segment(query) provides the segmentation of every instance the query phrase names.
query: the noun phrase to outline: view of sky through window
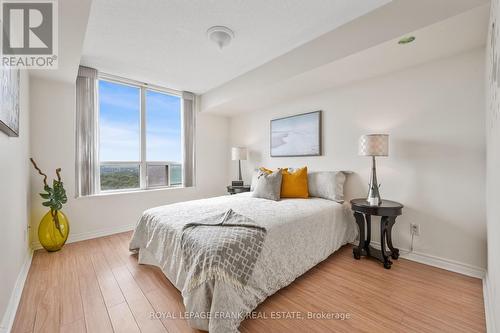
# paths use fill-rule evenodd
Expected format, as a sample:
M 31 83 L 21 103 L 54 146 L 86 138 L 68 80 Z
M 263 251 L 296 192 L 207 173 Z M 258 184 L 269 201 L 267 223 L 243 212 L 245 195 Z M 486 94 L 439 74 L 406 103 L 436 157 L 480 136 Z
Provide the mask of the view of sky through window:
M 102 80 L 99 82 L 100 138 L 100 161 L 140 161 L 140 88 Z M 181 101 L 180 97 L 151 90 L 146 90 L 146 161 L 164 161 L 182 163 L 181 138 Z
M 146 157 L 147 161 L 164 161 L 182 163 L 181 140 L 181 101 L 180 97 L 167 94 L 155 91 L 149 90 L 146 93 L 146 147 Z
M 100 148 L 99 153 L 101 161 L 140 161 L 140 88 L 99 80 L 99 106 Z

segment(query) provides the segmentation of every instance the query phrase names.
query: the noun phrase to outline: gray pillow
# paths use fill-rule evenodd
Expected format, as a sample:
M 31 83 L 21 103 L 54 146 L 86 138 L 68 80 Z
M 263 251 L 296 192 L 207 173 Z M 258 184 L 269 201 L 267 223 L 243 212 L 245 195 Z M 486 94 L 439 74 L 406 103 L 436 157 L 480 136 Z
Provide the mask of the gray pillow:
M 313 197 L 318 197 L 342 203 L 344 202 L 344 184 L 346 180 L 346 173 L 342 171 L 328 171 L 324 172 L 308 172 L 308 185 L 309 195 Z
M 282 175 L 281 170 L 278 170 L 269 174 L 259 170 L 254 190 L 252 193 L 252 197 L 259 198 L 267 199 L 276 201 L 280 200 L 280 195 L 282 179 Z

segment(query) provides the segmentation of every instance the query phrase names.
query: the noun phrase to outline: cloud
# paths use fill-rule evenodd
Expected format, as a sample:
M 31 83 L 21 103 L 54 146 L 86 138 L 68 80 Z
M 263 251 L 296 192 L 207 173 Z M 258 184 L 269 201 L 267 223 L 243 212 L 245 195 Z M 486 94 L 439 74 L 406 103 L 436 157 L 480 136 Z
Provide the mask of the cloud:
M 102 121 L 101 119 L 100 128 L 100 161 L 136 161 L 140 160 L 140 143 L 139 128 L 128 124 L 116 122 Z
M 101 93 L 99 97 L 100 107 L 107 107 L 116 108 L 122 110 L 128 110 L 139 111 L 140 107 L 140 99 L 136 96 L 132 95 L 129 93 L 118 93 L 112 92 L 114 93 Z
M 164 110 L 180 110 L 180 97 L 166 94 L 154 91 L 149 90 L 146 95 L 147 105 L 147 109 Z
M 100 161 L 140 161 L 140 141 L 139 128 L 126 123 L 121 122 L 101 121 L 100 126 Z M 181 162 L 182 158 L 182 152 L 180 131 L 163 129 L 156 132 L 148 130 L 146 137 L 147 153 L 148 160 L 153 161 L 170 161 Z
M 153 134 L 148 133 L 147 138 L 147 159 L 150 161 L 169 161 L 180 162 L 182 161 L 182 157 L 181 140 L 180 136 L 173 136 L 167 137 L 163 135 L 159 135 Z
M 101 80 L 99 83 L 99 101 L 102 107 L 107 107 L 116 108 L 122 110 L 139 110 L 140 106 L 140 89 L 135 87 L 119 84 Z

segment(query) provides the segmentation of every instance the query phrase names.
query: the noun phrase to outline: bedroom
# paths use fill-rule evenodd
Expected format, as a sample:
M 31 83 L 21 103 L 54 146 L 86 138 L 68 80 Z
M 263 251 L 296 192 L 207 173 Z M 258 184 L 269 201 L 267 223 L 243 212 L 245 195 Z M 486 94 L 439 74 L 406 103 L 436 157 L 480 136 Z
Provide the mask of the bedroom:
M 148 1 L 60 0 L 31 2 L 2 1 L 4 39 L 0 120 L 1 243 L 5 251 L 0 260 L 0 332 L 238 332 L 359 332 L 497 332 L 500 328 L 500 266 L 498 262 L 500 236 L 497 189 L 500 184 L 498 34 L 499 0 L 479 0 L 259 1 Z

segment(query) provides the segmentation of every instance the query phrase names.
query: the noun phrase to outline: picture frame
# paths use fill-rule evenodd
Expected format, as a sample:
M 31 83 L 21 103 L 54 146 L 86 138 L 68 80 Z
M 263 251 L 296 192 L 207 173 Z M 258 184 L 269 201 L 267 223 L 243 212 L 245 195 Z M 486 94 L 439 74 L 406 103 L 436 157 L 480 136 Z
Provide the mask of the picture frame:
M 322 156 L 322 110 L 311 112 L 270 120 L 270 157 L 293 157 Z
M 0 94 L 0 130 L 11 137 L 19 137 L 19 119 L 20 107 L 19 103 L 20 79 L 20 69 L 11 69 L 4 67 L 0 67 L 0 79 L 1 83 Z

